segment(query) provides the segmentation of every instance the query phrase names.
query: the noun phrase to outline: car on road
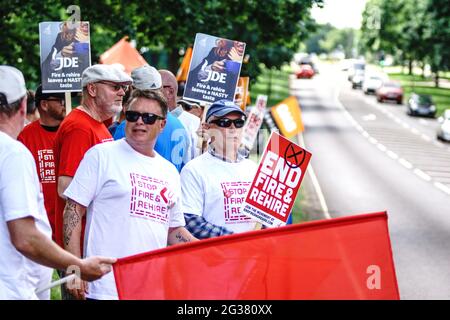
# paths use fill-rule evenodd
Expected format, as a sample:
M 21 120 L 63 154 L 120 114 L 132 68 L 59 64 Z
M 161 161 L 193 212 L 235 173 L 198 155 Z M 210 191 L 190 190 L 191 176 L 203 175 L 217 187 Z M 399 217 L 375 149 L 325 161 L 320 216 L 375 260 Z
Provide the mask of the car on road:
M 371 74 L 367 75 L 366 73 L 363 83 L 363 87 L 362 88 L 365 94 L 375 94 L 377 89 L 382 86 L 383 82 L 387 79 L 385 77 L 377 74 Z
M 449 141 L 450 143 L 450 109 L 447 109 L 442 116 L 438 118 L 439 126 L 437 132 L 437 138 L 440 140 Z
M 380 87 L 376 90 L 376 95 L 377 101 L 381 103 L 385 101 L 386 100 L 393 100 L 397 102 L 397 104 L 402 104 L 403 98 L 403 89 L 400 84 L 399 82 L 393 81 L 384 81 Z
M 363 83 L 364 79 L 364 70 L 357 70 L 357 71 L 353 77 L 352 78 L 352 87 L 353 89 L 362 88 Z
M 431 96 L 422 94 L 412 93 L 407 103 L 407 114 L 412 116 L 415 115 L 433 117 L 435 117 L 436 112 L 436 108 L 431 97 Z
M 309 79 L 313 77 L 315 73 L 314 70 L 311 65 L 307 64 L 301 64 L 298 71 L 296 71 L 296 75 L 297 79 Z

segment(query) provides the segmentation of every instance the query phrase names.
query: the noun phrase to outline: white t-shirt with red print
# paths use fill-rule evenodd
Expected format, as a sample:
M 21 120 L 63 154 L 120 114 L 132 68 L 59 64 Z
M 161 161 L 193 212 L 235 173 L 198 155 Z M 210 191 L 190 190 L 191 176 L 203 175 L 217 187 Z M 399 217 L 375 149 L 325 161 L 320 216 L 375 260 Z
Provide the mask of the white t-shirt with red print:
M 10 300 L 48 298 L 50 294 L 46 292 L 36 297 L 35 290 L 50 283 L 52 273 L 52 269 L 36 263 L 22 255 L 12 244 L 7 223 L 11 221 L 28 217 L 32 217 L 38 230 L 51 239 L 51 229 L 45 209 L 43 197 L 33 157 L 28 149 L 21 143 L 13 139 L 5 133 L 0 131 L 0 300 L 6 299 Z
M 84 244 L 84 256 L 88 257 L 96 255 L 120 258 L 161 248 L 166 247 L 169 227 L 177 227 L 184 226 L 185 222 L 180 202 L 181 191 L 179 174 L 174 166 L 155 152 L 156 157 L 149 157 L 137 152 L 123 139 L 109 143 L 96 145 L 86 153 L 70 185 L 64 193 L 67 197 L 87 207 L 87 220 Z M 118 299 L 113 272 L 100 279 L 89 284 L 89 292 L 88 297 L 94 299 Z
M 188 162 L 181 172 L 182 197 L 183 209 L 184 213 L 194 214 L 202 216 L 207 221 L 211 223 L 225 228 L 236 233 L 253 230 L 255 227 L 255 222 L 250 218 L 244 215 L 242 211 L 242 205 L 257 170 L 257 165 L 253 162 L 247 159 L 242 160 L 239 162 L 226 162 L 212 155 L 206 151 L 204 154 Z

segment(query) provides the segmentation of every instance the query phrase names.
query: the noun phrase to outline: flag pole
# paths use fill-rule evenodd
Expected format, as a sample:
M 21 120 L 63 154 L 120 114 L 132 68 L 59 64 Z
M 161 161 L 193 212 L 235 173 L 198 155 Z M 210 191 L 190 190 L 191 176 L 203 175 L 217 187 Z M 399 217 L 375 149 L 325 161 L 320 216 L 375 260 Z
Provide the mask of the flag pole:
M 76 274 L 71 274 L 67 276 L 42 287 L 37 289 L 34 293 L 39 294 L 56 286 L 61 285 L 68 282 L 73 280 L 76 276 Z
M 66 114 L 67 116 L 70 112 L 72 108 L 71 93 L 72 92 L 65 92 L 65 102 Z

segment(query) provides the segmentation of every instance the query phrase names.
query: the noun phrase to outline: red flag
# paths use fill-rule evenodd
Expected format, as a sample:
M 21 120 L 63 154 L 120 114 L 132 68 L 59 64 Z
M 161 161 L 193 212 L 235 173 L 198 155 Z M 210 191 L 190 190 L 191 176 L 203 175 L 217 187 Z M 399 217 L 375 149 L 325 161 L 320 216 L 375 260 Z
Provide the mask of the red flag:
M 251 299 L 399 299 L 399 295 L 388 232 L 386 212 L 377 213 L 318 221 L 238 234 L 205 240 L 184 245 L 179 245 L 121 259 L 113 266 L 119 299 L 200 299 L 204 300 Z
M 123 37 L 123 38 L 100 56 L 100 62 L 103 64 L 120 64 L 124 67 L 124 71 L 130 74 L 132 70 L 136 68 L 148 64 L 145 60 L 135 48 L 126 40 L 129 37 Z

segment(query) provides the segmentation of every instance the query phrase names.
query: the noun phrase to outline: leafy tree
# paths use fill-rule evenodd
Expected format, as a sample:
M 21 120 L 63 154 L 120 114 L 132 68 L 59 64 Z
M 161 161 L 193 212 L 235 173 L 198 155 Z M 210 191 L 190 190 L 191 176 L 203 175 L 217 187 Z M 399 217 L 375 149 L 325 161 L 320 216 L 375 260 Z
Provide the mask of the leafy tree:
M 100 0 L 94 1 L 81 0 L 77 3 L 81 9 L 81 19 L 91 23 L 91 53 L 93 64 L 97 61 L 100 54 L 126 35 L 135 40 L 138 48 L 146 47 L 156 51 L 165 51 L 168 55 L 168 68 L 175 72 L 180 62 L 179 50 L 192 44 L 197 32 L 243 41 L 247 43 L 246 53 L 250 55 L 250 62 L 244 66 L 242 72 L 255 80 L 260 71 L 260 63 L 270 68 L 280 67 L 283 63 L 289 61 L 301 40 L 305 38 L 312 26 L 309 10 L 314 3 L 322 4 L 322 0 L 267 0 L 263 2 L 255 0 L 242 1 L 238 0 L 223 1 L 217 0 L 145 0 L 137 1 Z M 29 83 L 36 84 L 39 80 L 39 46 L 38 23 L 44 21 L 60 21 L 69 18 L 65 10 L 74 0 L 62 0 L 57 4 L 49 0 L 33 0 L 25 2 L 9 0 L 3 0 L 0 4 L 0 14 L 2 19 L 0 23 L 0 63 L 14 65 L 23 71 Z

